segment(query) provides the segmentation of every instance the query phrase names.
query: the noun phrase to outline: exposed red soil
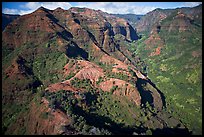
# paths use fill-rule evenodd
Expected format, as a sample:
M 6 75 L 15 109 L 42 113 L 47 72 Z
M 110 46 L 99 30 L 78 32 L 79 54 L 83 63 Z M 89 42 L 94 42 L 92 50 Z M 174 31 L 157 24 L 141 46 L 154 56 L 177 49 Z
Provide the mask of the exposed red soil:
M 149 37 L 149 38 L 144 41 L 144 42 L 146 45 L 146 47 L 144 47 L 148 50 L 153 48 L 152 47 L 156 46 L 161 47 L 165 46 L 164 45 L 164 42 L 162 41 L 160 37 L 157 33 L 157 31 L 156 33 L 154 29 L 152 33 Z
M 80 79 L 89 79 L 93 84 L 97 83 L 95 82 L 98 81 L 99 77 L 103 77 L 104 76 L 103 69 L 98 66 L 93 64 L 94 63 L 90 63 L 86 61 L 81 61 L 82 66 L 85 65 L 86 65 L 85 67 L 78 72 L 75 76 L 76 77 Z
M 151 49 L 156 47 L 155 51 L 151 52 L 149 56 L 151 56 L 160 55 L 161 51 L 161 48 L 164 47 L 165 43 L 164 42 L 160 37 L 158 34 L 157 29 L 156 25 L 155 28 L 154 26 L 149 37 L 144 42 L 146 45 L 145 49 L 146 48 L 147 50 L 151 50 Z
M 5 73 L 8 77 L 12 77 L 14 75 L 22 73 L 21 72 L 19 69 L 20 66 L 16 61 L 15 59 L 10 66 L 6 69 L 5 68 Z
M 67 125 L 71 122 L 69 117 L 61 111 L 58 109 L 57 109 L 54 111 L 53 111 L 49 108 L 48 107 L 48 102 L 44 97 L 41 102 L 40 106 L 38 106 L 34 103 L 31 104 L 31 109 L 29 113 L 28 119 L 29 123 L 27 125 L 28 132 L 31 134 L 40 135 L 53 135 L 60 134 L 63 132 L 61 127 L 65 125 Z M 43 119 L 42 114 L 45 113 L 48 112 L 48 117 Z
M 202 56 L 202 51 L 200 50 L 196 50 L 198 51 L 193 51 L 192 54 L 193 57 L 198 57 Z
M 103 77 L 104 76 L 103 69 L 101 68 L 97 65 L 91 62 L 83 60 L 77 60 L 75 64 L 71 67 L 68 65 L 70 65 L 69 63 L 65 65 L 64 70 L 65 70 L 64 75 L 68 75 L 71 72 L 76 73 L 76 72 L 78 73 L 74 76 L 80 79 L 87 79 L 91 80 L 92 83 L 95 83 L 97 81 L 99 77 Z M 76 66 L 80 67 L 80 70 L 78 71 L 76 70 Z
M 126 96 L 131 100 L 129 101 L 134 101 L 136 105 L 140 105 L 141 102 L 141 98 L 138 91 L 134 86 L 127 82 L 119 79 L 110 78 L 109 80 L 105 81 L 100 83 L 99 87 L 104 91 L 110 92 L 113 86 L 118 86 L 118 87 L 113 93 L 113 94 L 121 96 Z
M 179 30 L 179 32 L 182 32 L 190 29 L 189 25 L 190 26 L 191 26 L 190 24 L 191 18 L 187 17 L 186 15 L 179 11 L 178 12 L 177 14 L 174 18 L 173 16 L 173 20 L 169 27 L 169 32 L 172 31 Z
M 9 45 L 13 48 L 18 47 L 22 45 L 27 42 L 33 42 L 37 43 L 38 42 L 46 41 L 50 38 L 49 37 L 48 35 L 44 35 L 40 36 L 33 33 L 35 32 L 48 33 L 52 34 L 56 32 L 60 32 L 64 29 L 50 18 L 49 19 L 48 15 L 52 14 L 41 9 L 39 9 L 33 13 L 21 16 L 6 27 L 4 33 L 3 38 L 4 42 L 9 43 Z M 20 28 L 17 30 L 12 29 L 15 27 L 16 28 Z
M 78 72 L 75 75 L 75 76 L 68 80 L 62 82 L 49 85 L 50 86 L 46 89 L 52 92 L 55 91 L 64 90 L 79 91 L 81 90 L 74 87 L 69 82 L 75 78 L 82 79 L 88 79 L 95 85 L 99 78 L 104 76 L 103 69 L 98 66 L 95 64 L 88 61 L 81 60 L 77 60 L 74 66 L 70 67 L 69 65 L 70 65 L 69 63 L 65 65 L 64 74 L 66 76 L 70 74 L 70 72 L 74 72 L 72 73 Z M 80 67 L 80 70 L 78 71 L 75 69 L 76 65 Z
M 32 82 L 31 77 L 28 77 L 31 75 L 29 75 L 25 66 L 24 63 L 20 62 L 20 61 L 24 60 L 20 57 L 18 57 L 16 58 L 12 61 L 11 65 L 6 68 L 7 69 L 3 69 L 4 71 L 4 75 L 2 76 L 7 77 L 7 78 L 2 81 L 2 90 L 9 93 L 10 91 L 14 92 L 15 91 L 24 90 L 28 86 L 29 82 Z M 18 81 L 16 82 L 16 83 L 14 81 Z M 17 83 L 18 82 L 18 84 L 16 84 Z M 12 94 L 14 93 L 10 93 Z
M 117 66 L 115 66 L 114 68 L 113 66 L 112 72 L 117 73 L 122 73 L 128 76 L 132 76 L 131 75 L 127 70 L 121 70 L 117 68 L 121 68 Z
M 160 55 L 161 51 L 161 47 L 157 47 L 155 50 L 155 52 L 153 52 L 149 55 L 151 56 Z
M 75 76 L 70 79 L 63 82 L 53 84 L 49 85 L 49 86 L 46 90 L 53 92 L 61 90 L 70 90 L 74 92 L 83 91 L 80 89 L 78 89 L 74 87 L 70 84 L 70 81 L 76 77 L 76 78 L 83 79 L 90 79 L 91 83 L 96 86 L 96 81 L 98 81 L 98 78 L 104 76 L 103 69 L 93 63 L 87 61 L 81 60 L 77 60 L 79 61 L 76 61 L 75 65 L 77 65 L 81 68 L 80 69 L 76 74 Z M 105 82 L 100 83 L 99 88 L 100 88 L 104 91 L 110 91 L 110 90 L 112 87 L 117 85 L 118 87 L 124 90 L 124 93 L 122 94 L 119 93 L 122 91 L 117 91 L 113 94 L 123 95 L 127 96 L 138 105 L 140 105 L 140 101 L 141 99 L 139 94 L 136 88 L 132 85 L 123 80 L 115 79 L 111 78 L 111 79 Z M 114 69 L 113 67 L 113 71 L 118 68 L 122 68 L 126 70 L 124 71 L 128 71 L 128 66 L 122 62 L 107 55 L 103 55 L 105 56 L 102 56 L 102 61 L 109 64 L 109 63 L 113 63 L 117 62 L 117 66 L 116 64 Z M 67 76 L 70 72 L 74 72 L 75 66 L 69 67 L 69 65 L 68 63 L 65 67 L 65 72 L 64 72 Z M 138 77 L 143 78 L 145 77 L 140 73 L 139 72 L 134 70 L 138 76 Z M 128 72 L 127 72 L 128 74 L 130 73 Z M 124 89 L 123 88 L 127 87 Z
M 128 71 L 128 66 L 135 72 L 138 78 L 146 79 L 146 77 L 139 71 L 135 69 L 135 68 L 132 64 L 128 65 L 119 60 L 116 59 L 110 56 L 106 55 L 105 55 L 103 56 L 102 56 L 100 61 L 104 63 L 106 63 L 110 65 L 114 65 L 113 66 L 112 72 L 120 73 L 121 72 L 126 74 L 130 76 L 130 73 Z M 118 70 L 118 68 L 124 69 L 122 70 Z
M 64 45 L 64 43 L 62 39 L 60 38 L 57 39 L 57 44 L 60 46 Z
M 70 84 L 70 80 L 66 80 L 66 81 L 53 84 L 50 85 L 45 89 L 51 92 L 56 92 L 60 90 L 69 90 L 75 92 L 80 91 L 80 89 L 76 88 L 75 88 Z

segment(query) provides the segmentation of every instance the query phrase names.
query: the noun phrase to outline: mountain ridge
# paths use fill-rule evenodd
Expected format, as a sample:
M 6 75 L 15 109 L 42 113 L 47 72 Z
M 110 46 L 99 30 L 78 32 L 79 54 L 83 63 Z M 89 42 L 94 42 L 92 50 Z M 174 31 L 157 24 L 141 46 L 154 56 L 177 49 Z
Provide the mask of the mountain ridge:
M 167 132 L 175 134 L 177 130 L 186 129 L 181 133 L 191 134 L 183 123 L 166 111 L 166 97 L 152 81 L 143 71 L 147 70 L 144 62 L 130 49 L 138 48 L 139 51 L 141 46 L 138 42 L 144 39 L 146 44 L 150 46 L 149 49 L 153 50 L 156 44 L 155 38 L 161 42 L 165 39 L 161 35 L 165 30 L 161 25 L 160 29 L 156 26 L 151 28 L 152 32 L 149 39 L 139 38 L 135 29 L 124 19 L 103 12 L 99 10 L 94 10 L 86 8 L 72 8 L 65 10 L 58 8 L 51 10 L 41 7 L 32 13 L 21 16 L 9 24 L 2 33 L 2 64 L 2 79 L 3 83 L 2 100 L 4 105 L 3 112 L 3 126 L 4 134 L 109 134 L 159 134 L 155 128 L 165 128 L 171 127 L 172 131 Z M 156 50 L 156 53 L 150 53 L 152 58 L 164 53 L 161 49 L 165 47 L 166 41 Z M 182 20 L 186 19 L 191 23 L 188 17 L 182 16 Z M 181 32 L 185 32 L 189 29 L 181 28 Z M 171 20 L 167 20 L 170 25 L 175 23 Z M 10 121 L 16 119 L 17 123 Z M 164 65 L 161 71 L 165 71 Z M 193 55 L 197 56 L 197 51 Z M 169 33 L 173 33 L 170 29 Z M 155 41 L 155 45 L 151 45 Z M 13 116 L 11 120 L 9 116 Z

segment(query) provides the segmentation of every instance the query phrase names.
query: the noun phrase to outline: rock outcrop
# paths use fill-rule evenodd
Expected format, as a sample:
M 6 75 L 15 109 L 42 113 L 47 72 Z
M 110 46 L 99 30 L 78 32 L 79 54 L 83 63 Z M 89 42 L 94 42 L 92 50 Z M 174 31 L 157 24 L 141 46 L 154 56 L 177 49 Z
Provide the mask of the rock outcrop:
M 113 93 L 114 94 L 120 96 L 125 96 L 130 99 L 129 100 L 134 102 L 137 106 L 141 105 L 141 98 L 137 89 L 137 88 L 133 87 L 135 86 L 123 80 L 111 78 L 110 79 L 99 84 L 101 85 L 99 86 L 102 90 L 107 92 L 111 92 L 111 89 L 115 86 L 117 86 L 116 90 L 112 91 Z

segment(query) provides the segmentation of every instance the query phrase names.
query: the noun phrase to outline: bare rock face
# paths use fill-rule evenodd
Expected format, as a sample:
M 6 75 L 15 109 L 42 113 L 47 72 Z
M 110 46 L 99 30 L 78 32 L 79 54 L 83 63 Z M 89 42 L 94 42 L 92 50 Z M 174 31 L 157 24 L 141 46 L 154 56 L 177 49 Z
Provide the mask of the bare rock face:
M 137 40 L 138 38 L 138 37 L 135 30 L 134 29 L 128 22 L 127 24 L 126 30 L 127 32 L 127 39 L 131 41 L 133 40 Z
M 165 27 L 169 28 L 168 30 L 169 32 L 178 30 L 180 32 L 186 31 L 191 29 L 190 28 L 192 20 L 183 13 L 179 11 L 178 13 L 177 11 L 177 15 L 173 17 L 173 19 L 170 25 Z
M 71 17 L 65 21 L 70 25 L 66 25 L 71 29 L 75 28 L 75 31 L 72 30 L 73 34 L 76 34 L 77 30 L 78 30 L 79 34 L 84 36 L 85 37 L 88 35 L 83 33 L 83 31 L 79 32 L 82 29 L 88 33 L 89 39 L 90 39 L 99 47 L 103 49 L 108 52 L 113 52 L 115 47 L 114 48 L 115 45 L 113 39 L 114 35 L 119 34 L 121 34 L 126 37 L 126 39 L 131 41 L 134 40 L 138 39 L 137 35 L 135 31 L 129 23 L 123 19 L 110 15 L 99 10 L 92 10 L 85 8 L 72 8 L 68 9 L 69 15 L 65 15 Z M 74 24 L 77 26 L 72 26 L 69 24 Z
M 118 86 L 117 87 L 115 91 L 113 91 L 113 94 L 120 96 L 127 96 L 131 102 L 132 100 L 137 106 L 141 105 L 141 98 L 138 91 L 134 86 L 127 82 L 119 79 L 110 78 L 110 79 L 101 83 L 99 87 L 104 91 L 111 92 L 111 90 L 114 86 Z
M 80 79 L 88 79 L 93 83 L 94 83 L 95 85 L 96 81 L 98 81 L 99 77 L 103 77 L 104 76 L 103 69 L 96 65 L 96 64 L 86 61 L 79 61 L 79 65 L 82 67 L 84 67 L 74 76 Z
M 161 9 L 156 9 L 148 13 L 143 17 L 142 18 L 141 20 L 136 23 L 136 26 L 137 32 L 142 32 L 147 31 L 147 32 L 149 31 L 150 32 L 153 26 L 158 23 L 164 19 L 169 15 L 171 14 L 172 10 L 168 10 L 164 11 Z
M 118 58 L 122 61 L 126 60 L 126 57 L 119 51 L 115 42 L 114 37 L 116 34 L 120 34 L 125 37 L 126 40 L 130 41 L 138 39 L 137 33 L 129 23 L 123 19 L 114 16 L 97 10 L 93 10 L 85 8 L 70 8 L 69 10 L 65 10 L 58 8 L 54 10 L 49 10 L 42 7 L 32 13 L 21 16 L 6 27 L 3 36 L 3 45 L 5 45 L 12 50 L 23 45 L 28 43 L 32 44 L 37 45 L 45 44 L 45 42 L 55 38 L 57 39 L 57 44 L 59 44 L 61 48 L 66 47 L 71 42 L 83 50 L 86 46 L 90 47 L 94 44 L 96 46 L 106 53 L 114 55 L 114 57 Z M 123 52 L 127 52 L 127 48 L 123 47 Z
M 101 68 L 97 65 L 88 61 L 80 60 L 79 60 L 72 66 L 69 64 L 65 65 L 64 70 L 64 77 L 65 77 L 71 74 L 69 73 L 75 73 L 73 77 L 68 80 L 65 80 L 62 82 L 57 83 L 49 85 L 49 86 L 46 90 L 50 91 L 51 92 L 56 92 L 60 90 L 70 90 L 74 92 L 75 91 L 79 91 L 81 90 L 77 88 L 72 86 L 70 82 L 72 80 L 75 78 L 81 79 L 81 80 L 85 79 L 89 79 L 93 85 L 96 85 L 96 81 L 98 81 L 99 77 L 103 77 L 104 75 L 103 69 Z M 80 70 L 75 70 L 76 66 L 80 67 Z

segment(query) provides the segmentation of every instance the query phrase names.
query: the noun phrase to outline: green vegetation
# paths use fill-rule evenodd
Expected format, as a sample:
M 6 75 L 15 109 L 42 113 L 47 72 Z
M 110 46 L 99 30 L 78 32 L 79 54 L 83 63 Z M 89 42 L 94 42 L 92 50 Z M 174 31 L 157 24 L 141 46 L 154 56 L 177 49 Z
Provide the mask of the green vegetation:
M 131 66 L 128 66 L 128 70 L 133 77 L 136 77 L 136 73 L 129 67 Z
M 71 80 L 71 84 L 73 87 L 86 89 L 86 90 L 90 91 L 88 90 L 92 90 L 92 84 L 90 80 L 88 79 L 83 79 L 81 80 L 77 78 L 73 78 L 75 79 Z
M 161 54 L 157 56 L 148 56 L 155 48 L 149 49 L 144 48 L 148 45 L 144 45 L 144 41 L 147 37 L 145 36 L 137 42 L 137 48 L 131 45 L 130 51 L 141 58 L 145 62 L 148 69 L 147 75 L 156 86 L 163 92 L 166 99 L 167 105 L 166 111 L 171 113 L 175 117 L 180 119 L 194 134 L 201 134 L 202 130 L 202 93 L 202 75 L 202 63 L 201 54 L 199 57 L 199 53 L 202 49 L 202 29 L 195 26 L 191 26 L 190 30 L 181 32 L 177 31 L 169 31 L 162 29 L 159 34 L 161 39 L 165 41 L 165 45 L 162 49 Z M 171 20 L 164 20 L 163 25 L 167 25 Z M 193 57 L 193 52 L 197 52 L 197 56 Z
M 31 91 L 25 90 L 24 91 L 20 91 L 22 92 L 18 94 L 18 97 L 21 97 L 21 100 L 23 100 L 23 98 L 25 98 L 27 99 L 22 102 L 22 101 L 17 101 L 14 103 L 8 104 L 10 103 L 4 104 L 2 106 L 2 114 L 8 114 L 6 115 L 2 115 L 2 120 L 3 118 L 2 124 L 3 134 L 7 135 L 8 134 L 25 134 L 25 128 L 26 127 L 17 125 L 19 123 L 16 123 L 19 118 L 26 118 L 26 116 L 28 113 L 30 108 L 29 103 L 32 99 L 33 97 Z M 16 130 L 15 132 L 11 133 L 10 129 L 12 125 L 19 126 Z M 2 98 L 4 98 L 3 96 Z
M 65 80 L 69 80 L 71 78 L 75 76 L 75 75 L 76 74 L 71 72 L 65 79 Z
M 79 132 L 83 133 L 85 135 L 90 135 L 94 134 L 99 135 L 107 134 L 111 134 L 109 131 L 102 128 L 95 127 L 94 125 L 90 124 L 88 120 L 87 119 L 89 118 L 87 112 L 86 114 L 87 108 L 84 104 L 91 105 L 95 94 L 93 93 L 87 92 L 89 93 L 76 93 L 80 97 L 76 98 L 75 99 L 74 93 L 70 91 L 60 91 L 56 93 L 51 93 L 47 92 L 46 91 L 45 96 L 49 101 L 49 102 L 55 102 L 54 105 L 57 104 L 59 104 L 59 108 L 63 109 L 61 110 L 65 112 L 66 112 L 67 115 L 71 117 L 72 121 L 72 127 Z M 50 108 L 53 104 L 51 103 L 50 106 Z M 87 97 L 87 101 L 86 99 Z
M 59 82 L 62 78 L 62 72 L 63 68 L 67 62 L 67 58 L 66 55 L 60 52 L 52 52 L 50 53 L 44 54 L 35 58 L 35 59 L 33 63 L 33 71 L 36 76 L 42 81 L 44 85 L 50 85 L 48 84 Z
M 99 84 L 104 81 L 103 77 L 99 77 L 98 82 L 97 80 L 96 84 Z
M 117 84 L 116 86 L 113 86 L 110 90 L 110 91 L 113 95 L 113 92 L 118 88 Z
M 45 47 L 48 48 L 50 47 L 50 44 L 48 42 Z
M 129 77 L 125 74 L 120 72 L 118 73 L 109 73 L 108 72 L 107 77 L 112 78 L 120 79 L 126 81 L 128 81 Z
M 5 45 L 1 46 L 4 52 L 2 63 L 3 69 L 2 73 L 3 77 L 4 86 L 3 90 L 6 86 L 10 86 L 7 91 L 2 91 L 2 100 L 4 100 L 2 111 L 3 117 L 2 115 L 3 122 L 2 127 L 4 134 L 26 134 L 26 122 L 19 126 L 19 120 L 21 119 L 26 121 L 29 112 L 30 104 L 33 100 L 39 107 L 41 98 L 43 94 L 44 87 L 53 82 L 55 82 L 61 79 L 62 73 L 60 72 L 63 68 L 67 61 L 66 55 L 56 50 L 56 46 L 53 46 L 53 42 L 51 42 L 50 47 L 45 47 L 46 44 L 39 45 L 31 43 L 26 43 L 14 49 L 7 49 Z M 12 63 L 17 64 L 20 74 L 9 76 L 5 75 L 5 71 Z M 15 131 L 10 131 L 15 127 Z M 55 50 L 55 52 L 52 51 Z
M 100 95 L 97 100 L 101 101 L 96 104 L 97 112 L 99 115 L 108 117 L 114 121 L 115 123 L 120 124 L 124 123 L 126 126 L 129 125 L 135 126 L 134 123 L 136 123 L 135 119 L 130 115 L 132 114 L 128 112 L 132 110 L 135 115 L 139 115 L 139 108 L 135 107 L 132 102 L 129 102 L 124 98 L 121 99 L 116 97 L 114 94 L 113 96 L 111 92 L 109 93 L 100 92 Z M 112 91 L 113 89 L 113 91 L 117 89 L 117 86 L 113 86 Z M 132 104 L 130 108 L 128 105 L 128 104 Z M 121 103 L 121 101 L 124 101 L 124 104 Z M 126 104 L 129 107 L 125 107 Z
M 131 69 L 129 67 L 129 72 L 131 73 L 133 77 L 129 77 L 129 76 L 121 72 L 117 73 L 113 72 L 112 73 L 113 65 L 116 65 L 114 64 L 110 65 L 105 63 L 103 63 L 99 61 L 96 59 L 94 59 L 93 62 L 100 66 L 104 71 L 106 76 L 104 77 L 109 78 L 114 78 L 130 82 L 133 86 L 135 82 L 136 81 L 132 78 L 136 76 L 135 72 Z M 102 78 L 99 78 L 99 81 L 96 83 L 98 83 L 102 82 Z
M 4 87 L 2 89 L 2 128 L 3 134 L 28 134 L 27 124 L 32 124 L 31 120 L 31 106 L 41 107 L 42 96 L 48 100 L 51 111 L 58 109 L 65 113 L 69 118 L 71 124 L 61 127 L 65 133 L 71 129 L 82 135 L 111 135 L 109 134 L 146 135 L 177 133 L 187 127 L 185 134 L 191 134 L 188 130 L 194 134 L 202 134 L 202 85 L 202 58 L 202 26 L 199 21 L 193 20 L 186 16 L 183 23 L 188 25 L 184 31 L 173 26 L 182 22 L 182 17 L 176 20 L 178 9 L 169 16 L 160 22 L 158 34 L 165 44 L 150 42 L 148 46 L 145 41 L 149 36 L 150 32 L 143 32 L 142 38 L 137 41 L 129 42 L 128 37 L 124 36 L 129 33 L 122 22 L 118 20 L 115 25 L 111 24 L 109 17 L 100 17 L 101 12 L 92 18 L 96 21 L 107 20 L 103 25 L 104 21 L 98 22 L 70 12 L 71 17 L 76 24 L 74 26 L 78 25 L 77 29 L 70 28 L 70 22 L 65 23 L 64 17 L 57 13 L 52 16 L 51 12 L 46 18 L 42 17 L 40 20 L 50 20 L 50 24 L 45 29 L 41 30 L 41 26 L 37 25 L 33 29 L 32 25 L 24 25 L 28 22 L 22 22 L 23 25 L 19 25 L 18 20 L 7 28 L 5 36 L 12 32 L 11 38 L 14 42 L 13 44 L 2 38 L 2 84 Z M 105 76 L 99 77 L 98 81 L 94 81 L 86 79 L 73 78 L 82 67 L 77 64 L 77 60 L 83 60 L 87 60 L 100 66 L 104 71 Z M 117 64 L 105 63 L 100 62 L 101 56 L 107 54 L 128 64 L 131 63 L 127 70 L 118 67 L 119 73 L 111 72 Z M 53 92 L 44 91 L 49 85 L 65 80 L 70 80 L 70 85 L 78 89 L 75 91 L 68 91 L 64 90 Z M 127 82 L 122 88 L 117 86 L 114 81 L 109 93 L 98 88 L 101 83 L 111 78 L 115 78 Z M 165 95 L 166 107 L 162 110 L 156 109 L 157 99 L 152 97 L 159 89 Z M 134 65 L 137 69 L 149 77 L 151 81 L 143 80 L 137 77 L 131 66 Z M 63 67 L 69 62 L 69 68 L 76 69 L 63 78 Z M 51 121 L 50 112 L 42 112 L 40 116 L 44 121 Z M 137 106 L 134 101 L 138 101 L 133 92 L 139 91 L 141 98 L 142 106 Z M 105 38 L 101 35 L 106 29 L 118 29 L 120 34 L 114 34 L 109 30 Z M 162 47 L 160 55 L 151 56 L 158 46 Z M 127 90 L 128 83 L 132 84 L 136 89 L 132 89 Z M 85 8 L 78 8 L 77 12 L 84 12 Z M 98 46 L 102 50 L 95 50 L 94 44 Z M 19 41 L 15 39 L 21 36 L 25 38 Z M 35 134 L 39 127 L 38 123 L 35 128 Z M 95 25 L 87 26 L 87 21 Z M 98 24 L 100 26 L 98 30 L 94 27 Z M 124 71 L 130 72 L 130 76 L 124 73 Z M 167 29 L 170 25 L 174 30 Z M 152 28 L 151 21 L 148 29 Z M 147 98 L 152 100 L 148 103 Z M 20 42 L 27 42 L 19 45 Z M 167 26 L 164 30 L 162 26 Z M 105 29 L 101 31 L 101 27 Z
M 153 134 L 158 122 L 161 124 L 156 118 L 156 112 L 158 112 L 147 103 L 145 108 L 141 108 L 137 106 L 127 98 L 123 96 L 120 97 L 109 92 L 105 92 L 95 89 L 94 91 L 86 92 L 78 92 L 66 91 L 62 90 L 57 92 L 45 92 L 44 97 L 47 98 L 51 105 L 49 105 L 52 109 L 56 109 L 56 108 L 60 109 L 68 115 L 72 119 L 71 127 L 85 135 L 90 135 L 95 134 L 99 135 L 108 134 L 120 134 L 125 133 L 130 135 L 134 133 Z M 165 116 L 166 115 L 164 112 L 160 112 L 159 116 L 160 115 L 164 121 L 169 121 Z M 149 120 L 154 120 L 153 125 L 149 124 Z M 113 89 L 117 89 L 116 85 Z M 44 115 L 46 119 L 46 114 L 44 114 Z M 64 128 L 66 129 L 66 125 Z

